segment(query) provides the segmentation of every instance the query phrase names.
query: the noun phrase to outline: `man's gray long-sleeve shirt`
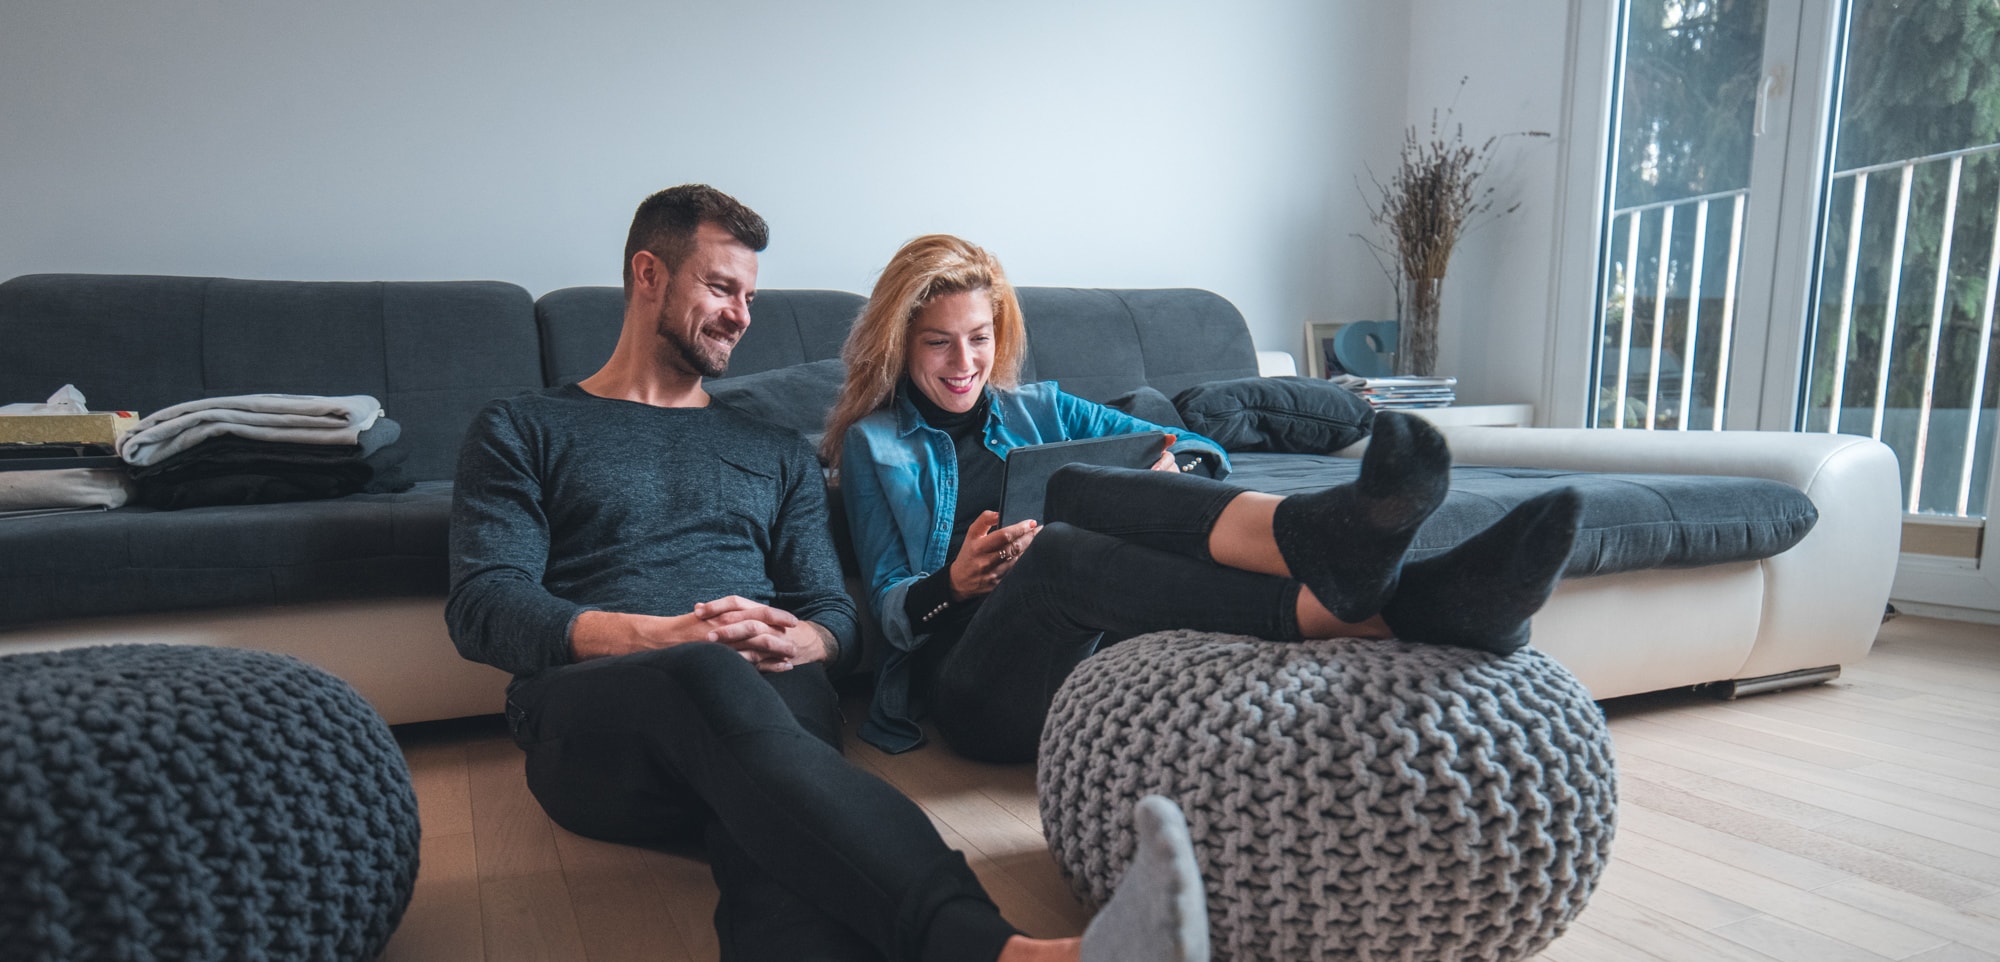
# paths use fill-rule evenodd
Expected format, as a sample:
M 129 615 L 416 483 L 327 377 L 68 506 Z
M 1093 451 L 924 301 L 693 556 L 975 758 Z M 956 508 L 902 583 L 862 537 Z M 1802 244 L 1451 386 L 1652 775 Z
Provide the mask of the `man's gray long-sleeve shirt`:
M 569 626 L 584 609 L 667 616 L 687 614 L 697 603 L 735 594 L 791 612 L 830 630 L 844 653 L 855 651 L 856 618 L 828 532 L 823 476 L 808 444 L 798 434 L 716 403 L 704 408 L 667 408 L 597 397 L 572 384 L 492 402 L 474 419 L 460 453 L 451 521 L 451 587 L 446 614 L 450 634 L 462 655 L 524 677 L 572 661 Z

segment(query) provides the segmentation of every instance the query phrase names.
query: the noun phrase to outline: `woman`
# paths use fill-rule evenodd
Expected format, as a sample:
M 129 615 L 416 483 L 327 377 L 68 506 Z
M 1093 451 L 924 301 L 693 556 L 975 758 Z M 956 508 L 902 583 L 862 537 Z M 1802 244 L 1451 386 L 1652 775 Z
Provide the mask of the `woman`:
M 945 739 L 962 755 L 995 762 L 1031 760 L 1055 688 L 1102 638 L 1179 627 L 1273 638 L 1390 637 L 1511 651 L 1526 642 L 1526 619 L 1546 600 L 1573 541 L 1577 503 L 1567 489 L 1523 504 L 1489 529 L 1443 556 L 1405 566 L 1401 561 L 1415 530 L 1444 497 L 1450 460 L 1441 437 L 1417 418 L 1382 415 L 1355 483 L 1284 499 L 1222 484 L 1193 472 L 1227 473 L 1227 461 L 1213 443 L 1195 436 L 1173 444 L 1150 472 L 1068 467 L 1050 479 L 1044 519 L 996 528 L 1001 460 L 1017 445 L 1162 428 L 1061 392 L 1053 383 L 1017 385 L 1025 334 L 1017 300 L 998 261 L 976 245 L 942 234 L 906 243 L 885 268 L 843 351 L 848 376 L 823 442 L 823 456 L 839 468 L 840 488 L 872 610 L 889 642 L 862 737 L 889 752 L 909 750 L 923 741 L 917 721 L 927 705 Z

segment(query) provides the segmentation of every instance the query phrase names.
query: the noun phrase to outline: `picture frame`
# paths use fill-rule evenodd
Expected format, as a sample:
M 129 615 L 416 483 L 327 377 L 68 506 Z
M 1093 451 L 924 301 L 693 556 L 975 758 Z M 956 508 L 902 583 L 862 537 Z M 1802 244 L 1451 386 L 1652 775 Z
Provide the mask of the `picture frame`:
M 1335 354 L 1334 341 L 1345 322 L 1306 322 L 1304 326 L 1304 349 L 1302 353 L 1305 376 L 1315 379 L 1328 379 L 1346 372 Z

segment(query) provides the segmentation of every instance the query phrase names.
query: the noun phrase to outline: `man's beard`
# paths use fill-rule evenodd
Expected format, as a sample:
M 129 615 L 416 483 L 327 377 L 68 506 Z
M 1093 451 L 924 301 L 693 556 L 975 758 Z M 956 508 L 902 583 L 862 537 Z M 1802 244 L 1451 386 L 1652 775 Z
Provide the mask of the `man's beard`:
M 669 322 L 664 307 L 657 322 L 657 331 L 687 368 L 706 378 L 721 377 L 727 369 L 731 350 L 727 348 L 705 352 L 700 344 L 685 337 Z M 695 337 L 699 339 L 702 325 L 697 327 Z

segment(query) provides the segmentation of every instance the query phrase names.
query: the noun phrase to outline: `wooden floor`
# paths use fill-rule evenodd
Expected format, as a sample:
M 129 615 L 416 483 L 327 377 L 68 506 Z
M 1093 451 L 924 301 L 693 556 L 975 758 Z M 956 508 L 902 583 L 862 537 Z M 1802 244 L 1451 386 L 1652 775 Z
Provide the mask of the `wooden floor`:
M 1872 655 L 1832 684 L 1723 702 L 1681 692 L 1607 702 L 1620 770 L 1621 810 L 1613 863 L 1579 921 L 1539 957 L 1547 962 L 1617 962 L 1628 960 L 2000 962 L 2000 628 L 1906 617 L 1887 622 Z M 384 959 L 447 962 L 454 960 L 711 960 L 717 953 L 709 919 L 716 898 L 705 866 L 697 861 L 582 839 L 550 825 L 525 789 L 520 753 L 490 719 L 401 731 L 423 813 L 422 866 L 415 897 Z M 937 746 L 894 758 L 856 743 L 848 754 L 918 799 L 949 843 L 963 850 L 1007 916 L 1032 935 L 1076 934 L 1088 918 L 1061 881 L 1039 835 L 1031 766 L 995 767 L 959 761 Z

